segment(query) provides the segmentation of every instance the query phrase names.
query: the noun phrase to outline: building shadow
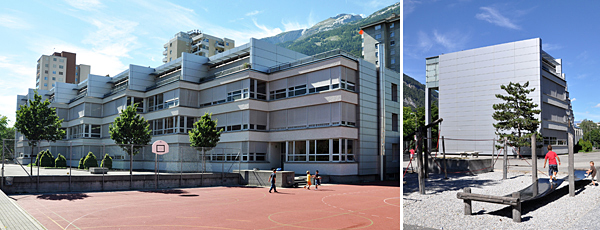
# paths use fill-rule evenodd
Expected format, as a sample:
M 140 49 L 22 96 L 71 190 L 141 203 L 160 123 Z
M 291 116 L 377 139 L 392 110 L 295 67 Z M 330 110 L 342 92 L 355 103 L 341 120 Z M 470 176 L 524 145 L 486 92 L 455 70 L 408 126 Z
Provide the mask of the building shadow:
M 80 200 L 90 197 L 86 194 L 82 193 L 70 193 L 68 194 L 45 194 L 39 195 L 36 197 L 37 199 L 50 200 L 66 200 L 71 201 L 76 200 Z
M 188 192 L 183 190 L 177 189 L 171 189 L 167 190 L 146 190 L 140 191 L 138 192 L 149 193 L 153 193 L 170 194 L 185 194 L 190 192 Z

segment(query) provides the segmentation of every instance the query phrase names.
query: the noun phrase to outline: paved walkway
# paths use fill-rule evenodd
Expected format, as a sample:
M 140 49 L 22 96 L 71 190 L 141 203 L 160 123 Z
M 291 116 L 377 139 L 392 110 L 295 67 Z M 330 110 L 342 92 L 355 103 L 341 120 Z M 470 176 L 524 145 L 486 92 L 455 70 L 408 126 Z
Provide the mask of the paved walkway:
M 23 230 L 46 229 L 40 223 L 25 211 L 10 198 L 6 195 L 0 189 L 0 229 L 14 230 Z

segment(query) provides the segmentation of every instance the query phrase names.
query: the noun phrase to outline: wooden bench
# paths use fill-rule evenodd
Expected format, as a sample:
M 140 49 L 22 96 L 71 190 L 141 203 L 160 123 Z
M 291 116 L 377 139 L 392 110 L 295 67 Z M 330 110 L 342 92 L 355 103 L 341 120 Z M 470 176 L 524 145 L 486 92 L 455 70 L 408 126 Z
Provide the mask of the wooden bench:
M 463 192 L 457 192 L 457 199 L 463 199 L 465 205 L 464 208 L 464 215 L 472 215 L 472 204 L 471 206 L 472 201 L 486 202 L 491 203 L 510 205 L 512 206 L 512 216 L 514 222 L 521 222 L 521 204 L 520 193 L 516 192 L 512 193 L 512 197 L 498 196 L 478 194 L 472 194 L 470 188 L 464 188 Z
M 90 167 L 89 170 L 90 173 L 93 174 L 106 174 L 108 172 L 108 168 L 100 167 Z

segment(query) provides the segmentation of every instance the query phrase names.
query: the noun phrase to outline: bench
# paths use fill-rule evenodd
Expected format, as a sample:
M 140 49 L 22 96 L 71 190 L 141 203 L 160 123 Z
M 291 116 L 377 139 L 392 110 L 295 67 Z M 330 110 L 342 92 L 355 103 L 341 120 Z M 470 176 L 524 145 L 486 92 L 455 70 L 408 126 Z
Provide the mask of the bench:
M 108 172 L 108 168 L 100 167 L 90 167 L 89 170 L 90 173 L 93 174 L 106 174 Z
M 512 216 L 514 222 L 521 222 L 521 197 L 519 192 L 512 193 L 512 197 L 498 196 L 478 194 L 472 194 L 470 188 L 464 188 L 463 192 L 457 192 L 457 199 L 463 199 L 465 205 L 464 208 L 464 215 L 472 215 L 472 207 L 471 205 L 472 201 L 486 202 L 491 203 L 510 205 L 512 206 Z

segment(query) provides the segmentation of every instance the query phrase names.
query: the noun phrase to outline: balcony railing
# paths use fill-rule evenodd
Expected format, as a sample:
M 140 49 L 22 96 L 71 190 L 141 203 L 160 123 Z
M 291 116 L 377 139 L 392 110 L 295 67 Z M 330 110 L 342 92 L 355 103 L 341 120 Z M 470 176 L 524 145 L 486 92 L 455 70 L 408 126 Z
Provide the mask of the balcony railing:
M 111 95 L 115 94 L 128 88 L 128 82 L 124 83 L 116 87 L 111 88 L 110 92 L 104 95 L 104 97 L 107 97 Z
M 338 49 L 334 50 L 333 50 L 314 55 L 309 57 L 303 58 L 293 62 L 277 65 L 273 67 L 269 68 L 268 73 L 271 73 L 288 69 L 301 65 L 302 65 L 324 59 L 339 55 L 344 56 L 353 60 L 358 60 L 358 58 L 351 54 L 345 51 Z
M 181 71 L 177 71 L 175 72 L 170 74 L 157 80 L 155 85 L 149 87 L 148 86 L 146 90 L 148 91 L 159 87 L 167 84 L 181 80 Z
M 83 98 L 83 97 L 87 96 L 87 90 L 84 92 L 79 94 L 74 98 L 69 101 L 69 103 L 71 103 L 78 100 L 79 99 Z
M 210 80 L 214 79 L 219 78 L 226 75 L 247 69 L 248 69 L 252 66 L 250 64 L 246 63 L 243 64 L 239 66 L 227 69 L 222 71 L 216 72 L 208 77 L 202 78 L 200 80 L 201 83 Z

